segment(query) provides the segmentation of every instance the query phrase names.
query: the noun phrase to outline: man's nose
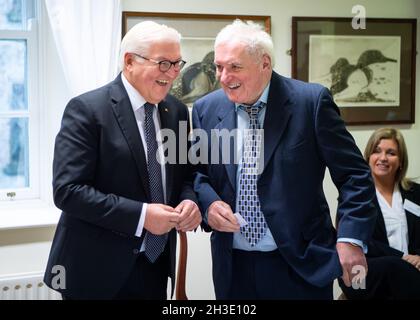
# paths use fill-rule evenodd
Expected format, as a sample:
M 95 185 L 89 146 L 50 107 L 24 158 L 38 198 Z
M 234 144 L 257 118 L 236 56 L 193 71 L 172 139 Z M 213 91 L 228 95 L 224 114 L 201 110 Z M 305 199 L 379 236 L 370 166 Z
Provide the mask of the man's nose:
M 181 70 L 176 70 L 174 66 L 172 64 L 170 68 L 170 69 L 166 71 L 166 74 L 172 78 L 173 79 L 174 79 L 179 75 L 180 71 Z
M 220 82 L 225 82 L 227 79 L 229 75 L 225 68 L 221 71 L 217 71 L 216 77 L 217 76 Z

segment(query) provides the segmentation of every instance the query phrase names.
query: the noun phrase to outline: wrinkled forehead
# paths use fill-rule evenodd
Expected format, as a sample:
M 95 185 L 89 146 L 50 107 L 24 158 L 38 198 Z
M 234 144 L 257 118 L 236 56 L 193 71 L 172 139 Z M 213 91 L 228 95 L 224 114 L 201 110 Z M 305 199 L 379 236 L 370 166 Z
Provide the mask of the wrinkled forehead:
M 156 58 L 175 57 L 173 56 L 180 57 L 181 53 L 180 43 L 176 41 L 161 40 L 157 39 L 157 40 L 150 42 L 150 43 L 147 49 L 147 54 L 152 55 Z
M 248 49 L 248 45 L 242 42 L 234 41 L 236 42 L 223 42 L 219 44 L 215 47 L 215 53 L 214 62 L 217 64 L 225 64 L 240 63 L 252 58 L 250 53 Z

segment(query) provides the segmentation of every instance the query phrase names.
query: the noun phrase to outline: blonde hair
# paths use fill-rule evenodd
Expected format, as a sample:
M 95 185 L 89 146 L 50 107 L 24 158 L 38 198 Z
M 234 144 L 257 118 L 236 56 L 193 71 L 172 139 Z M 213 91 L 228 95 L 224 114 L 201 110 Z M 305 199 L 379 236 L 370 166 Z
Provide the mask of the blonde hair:
M 373 153 L 376 148 L 379 144 L 381 140 L 386 139 L 390 139 L 394 140 L 398 147 L 398 155 L 400 163 L 400 170 L 397 171 L 395 179 L 401 185 L 404 190 L 409 190 L 412 184 L 412 181 L 406 177 L 406 175 L 408 168 L 408 154 L 405 142 L 403 136 L 399 130 L 394 128 L 387 127 L 383 128 L 380 128 L 373 132 L 369 139 L 364 152 L 364 158 L 368 163 L 370 157 Z
M 124 55 L 131 52 L 146 56 L 151 45 L 156 42 L 163 41 L 174 42 L 180 44 L 181 40 L 181 34 L 175 29 L 162 24 L 159 24 L 153 21 L 144 21 L 135 25 L 127 32 L 122 40 L 120 48 L 119 62 L 120 70 L 124 69 Z
M 249 53 L 260 59 L 265 54 L 269 56 L 271 60 L 271 67 L 274 67 L 275 60 L 274 59 L 274 48 L 271 36 L 264 30 L 262 26 L 252 21 L 247 21 L 245 22 L 239 19 L 236 19 L 230 24 L 226 26 L 220 31 L 216 37 L 214 47 L 215 48 L 222 43 L 236 41 L 244 43 Z

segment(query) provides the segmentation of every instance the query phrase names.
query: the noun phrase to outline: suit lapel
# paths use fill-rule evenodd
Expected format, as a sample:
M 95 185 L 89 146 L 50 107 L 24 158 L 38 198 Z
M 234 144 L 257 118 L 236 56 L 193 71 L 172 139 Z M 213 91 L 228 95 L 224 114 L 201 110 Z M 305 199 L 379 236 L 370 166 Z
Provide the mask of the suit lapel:
M 264 124 L 263 126 L 264 130 L 264 171 L 267 167 L 267 165 L 282 137 L 287 127 L 288 122 L 291 115 L 291 107 L 292 101 L 291 93 L 285 89 L 281 79 L 274 71 L 271 79 L 269 95 L 267 103 Z
M 220 121 L 218 125 L 214 128 L 217 130 L 227 130 L 229 135 L 237 126 L 237 120 L 234 103 L 229 101 L 227 104 L 219 108 L 218 117 Z M 229 143 L 230 143 L 229 149 L 230 155 L 230 159 L 229 163 L 224 164 L 224 166 L 228 176 L 228 179 L 234 191 L 236 190 L 236 176 L 237 166 L 235 163 L 234 158 L 236 150 L 233 139 L 230 139 Z M 221 143 L 221 139 L 219 139 L 219 160 L 222 160 L 223 151 L 223 144 Z
M 130 149 L 136 164 L 143 187 L 145 193 L 150 200 L 150 196 L 148 182 L 148 176 L 146 159 L 144 149 L 134 113 L 128 96 L 123 86 L 120 76 L 114 81 L 114 84 L 111 88 L 111 93 L 112 109 Z
M 376 203 L 379 213 L 377 216 L 376 229 L 377 227 L 377 236 L 381 238 L 388 246 L 389 244 L 384 218 L 382 212 L 380 208 L 379 202 Z

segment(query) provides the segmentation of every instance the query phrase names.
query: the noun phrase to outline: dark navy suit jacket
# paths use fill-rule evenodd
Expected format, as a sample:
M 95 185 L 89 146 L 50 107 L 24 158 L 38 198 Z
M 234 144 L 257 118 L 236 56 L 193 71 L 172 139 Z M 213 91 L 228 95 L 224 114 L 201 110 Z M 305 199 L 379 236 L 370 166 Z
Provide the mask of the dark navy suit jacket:
M 59 221 L 53 242 L 45 274 L 44 281 L 51 287 L 54 275 L 54 265 L 65 266 L 66 289 L 60 291 L 68 297 L 79 299 L 84 298 L 107 299 L 112 298 L 124 284 L 133 267 L 139 253 L 142 239 L 134 236 L 139 222 L 143 203 L 152 203 L 149 191 L 147 165 L 140 134 L 129 98 L 119 75 L 114 81 L 105 86 L 72 99 L 68 104 L 63 115 L 62 124 L 55 143 L 53 170 L 53 180 L 54 202 L 63 212 Z M 167 204 L 174 206 L 186 198 L 197 202 L 192 186 L 190 165 L 166 164 L 166 186 Z M 181 143 L 178 134 L 181 121 L 188 121 L 188 108 L 170 95 L 164 100 L 158 106 L 162 128 L 171 129 L 176 133 L 177 144 Z M 174 282 L 175 266 L 176 231 L 172 230 L 169 235 L 169 241 L 171 262 L 168 266 L 168 274 L 172 279 L 172 291 Z
M 335 246 L 337 237 L 354 238 L 367 243 L 373 230 L 376 214 L 374 203 L 375 191 L 369 168 L 365 162 L 352 137 L 348 132 L 327 89 L 317 84 L 310 84 L 286 78 L 273 72 L 271 80 L 264 125 L 264 170 L 258 180 L 258 192 L 262 211 L 281 255 L 295 272 L 312 285 L 322 287 L 330 285 L 335 278 L 341 276 L 342 272 Z M 214 200 L 222 200 L 229 204 L 235 212 L 236 181 L 237 166 L 233 163 L 219 164 L 202 165 L 196 174 L 194 185 L 203 215 Z M 237 118 L 233 102 L 230 101 L 221 89 L 202 98 L 195 103 L 193 111 L 193 127 L 205 130 L 209 135 L 212 129 L 235 129 Z M 211 238 L 213 265 L 213 279 L 217 298 L 224 299 L 228 293 L 232 275 L 232 233 L 213 231 Z M 339 192 L 339 200 L 337 213 L 340 224 L 337 235 L 332 223 L 329 210 L 323 189 L 323 181 L 326 167 L 328 167 L 333 181 Z M 209 155 L 213 151 L 209 143 Z

